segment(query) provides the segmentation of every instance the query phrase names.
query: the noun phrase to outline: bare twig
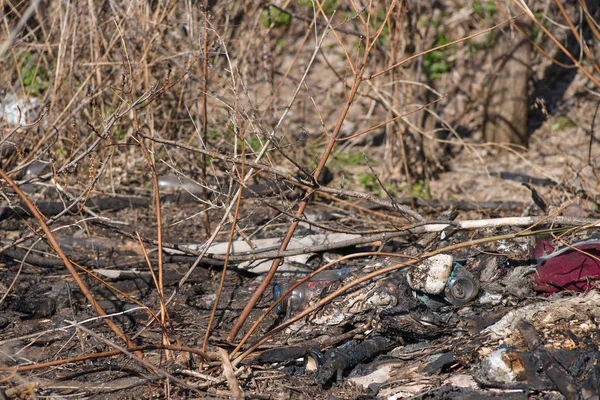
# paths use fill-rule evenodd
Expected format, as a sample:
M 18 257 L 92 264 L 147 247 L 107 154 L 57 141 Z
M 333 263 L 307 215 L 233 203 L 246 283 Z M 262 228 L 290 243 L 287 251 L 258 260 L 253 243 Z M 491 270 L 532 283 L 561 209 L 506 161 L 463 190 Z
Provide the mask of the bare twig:
M 301 82 L 297 87 L 290 101 L 278 121 L 275 127 L 268 137 L 267 141 L 255 159 L 254 163 L 258 163 L 266 153 L 269 148 L 270 144 L 276 137 L 278 130 L 288 115 L 291 108 L 295 101 L 304 81 L 308 74 L 315 59 L 321 45 L 326 36 L 327 30 L 326 30 L 320 39 L 307 66 Z M 205 254 L 211 244 L 215 239 L 224 224 L 228 219 L 238 197 L 241 196 L 242 191 L 242 187 L 240 186 L 234 195 L 232 200 L 226 210 L 221 221 L 206 243 L 203 252 Z M 202 253 L 184 277 L 181 280 L 179 285 L 182 286 L 187 280 L 199 262 L 202 255 Z M 242 182 L 245 183 L 255 174 L 255 168 L 251 168 L 246 174 Z
M 38 222 L 50 243 L 59 256 L 63 261 L 67 269 L 81 290 L 84 295 L 99 315 L 104 315 L 106 314 L 102 308 L 98 303 L 83 281 L 70 261 L 66 256 L 47 225 L 45 222 L 43 217 L 27 197 L 15 183 L 12 179 L 8 177 L 4 171 L 0 170 L 0 177 L 8 183 L 27 206 Z M 133 345 L 125 335 L 121 329 L 109 319 L 105 319 L 105 322 L 114 333 L 118 336 L 129 346 Z
M 223 373 L 227 380 L 230 389 L 232 393 L 232 398 L 238 400 L 242 400 L 245 398 L 234 372 L 227 351 L 219 347 L 219 353 L 221 357 L 223 364 Z

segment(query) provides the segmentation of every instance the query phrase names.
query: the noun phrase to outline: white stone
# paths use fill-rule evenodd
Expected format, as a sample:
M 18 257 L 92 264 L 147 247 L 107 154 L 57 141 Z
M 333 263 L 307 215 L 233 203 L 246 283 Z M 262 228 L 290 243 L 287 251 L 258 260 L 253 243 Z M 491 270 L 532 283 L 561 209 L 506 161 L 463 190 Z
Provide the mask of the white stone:
M 453 264 L 453 256 L 445 254 L 440 254 L 429 258 L 422 263 L 413 267 L 408 271 L 407 276 L 408 283 L 413 290 L 435 295 L 441 293 L 445 288 L 447 280 L 451 273 Z

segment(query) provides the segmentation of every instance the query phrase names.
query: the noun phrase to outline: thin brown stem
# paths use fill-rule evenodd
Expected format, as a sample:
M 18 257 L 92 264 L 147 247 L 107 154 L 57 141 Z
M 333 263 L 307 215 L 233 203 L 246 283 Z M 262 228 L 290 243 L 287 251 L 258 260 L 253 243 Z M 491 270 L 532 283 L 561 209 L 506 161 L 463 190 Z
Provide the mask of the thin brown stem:
M 347 102 L 341 112 L 326 148 L 322 155 L 313 175 L 314 180 L 318 181 L 322 171 L 335 145 L 343 123 L 346 118 L 359 87 L 362 81 L 362 77 L 367 63 L 369 53 L 365 52 L 358 71 L 354 76 L 354 78 Z M 261 284 L 252 295 L 227 337 L 227 341 L 233 341 L 254 307 L 265 291 L 274 277 L 279 265 L 281 262 L 281 258 L 275 258 L 267 274 Z M 280 251 L 285 251 L 297 227 L 299 221 L 296 219 L 291 223 L 280 247 Z M 309 203 L 315 190 L 314 188 L 309 188 L 306 193 L 304 198 L 300 204 L 296 213 L 296 217 L 301 217 Z
M 203 145 L 208 148 L 208 105 L 207 101 L 208 97 L 208 22 L 208 15 L 204 14 L 204 27 L 203 50 L 203 74 L 204 78 L 202 84 L 202 101 L 203 109 L 202 107 L 203 116 L 202 123 Z M 206 189 L 207 181 L 207 176 L 206 171 L 207 165 L 207 160 L 206 155 L 202 154 L 201 158 L 202 166 L 201 170 L 202 188 L 202 195 L 204 200 L 208 202 L 208 193 Z M 211 235 L 210 221 L 209 212 L 204 212 L 204 222 L 207 235 Z M 205 0 L 205 8 L 208 9 L 208 0 Z
M 381 75 L 406 63 L 424 55 L 456 44 L 473 38 L 490 32 L 522 15 L 520 14 L 513 17 L 491 27 L 460 39 L 438 46 L 422 52 L 418 53 L 403 60 L 384 69 L 369 76 L 364 78 L 364 80 L 369 80 Z
M 106 314 L 86 285 L 78 274 L 75 268 L 63 251 L 49 228 L 45 222 L 42 215 L 18 186 L 4 171 L 0 169 L 0 176 L 4 181 L 8 183 L 21 199 L 37 220 L 52 247 L 63 261 L 67 269 L 75 281 L 86 298 L 98 314 L 102 316 Z M 109 319 L 105 319 L 105 322 L 111 330 L 129 346 L 133 345 L 129 340 L 121 329 Z

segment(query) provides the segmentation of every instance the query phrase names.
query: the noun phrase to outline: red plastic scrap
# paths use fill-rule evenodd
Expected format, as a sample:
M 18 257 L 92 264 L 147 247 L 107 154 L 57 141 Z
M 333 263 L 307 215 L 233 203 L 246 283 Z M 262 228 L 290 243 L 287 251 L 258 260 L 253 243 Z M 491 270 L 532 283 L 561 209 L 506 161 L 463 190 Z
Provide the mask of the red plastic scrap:
M 534 248 L 534 255 L 537 259 L 538 264 L 534 278 L 534 289 L 541 292 L 554 293 L 563 290 L 569 290 L 583 292 L 597 287 L 595 280 L 600 278 L 600 240 L 590 240 L 576 243 L 555 251 L 548 241 L 540 240 Z

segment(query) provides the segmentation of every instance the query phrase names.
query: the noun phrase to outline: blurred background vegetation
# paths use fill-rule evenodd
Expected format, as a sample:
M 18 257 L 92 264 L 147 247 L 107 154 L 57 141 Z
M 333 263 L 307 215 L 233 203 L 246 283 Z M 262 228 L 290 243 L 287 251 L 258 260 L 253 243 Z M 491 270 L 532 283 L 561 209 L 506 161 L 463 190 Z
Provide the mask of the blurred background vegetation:
M 300 166 L 313 171 L 338 117 L 353 79 L 347 59 L 357 62 L 364 50 L 365 34 L 361 19 L 365 17 L 372 32 L 382 29 L 366 66 L 366 76 L 388 69 L 385 73 L 363 82 L 342 127 L 342 138 L 378 126 L 365 134 L 337 144 L 327 164 L 334 173 L 334 185 L 380 194 L 431 197 L 430 186 L 459 154 L 472 153 L 473 169 L 486 166 L 485 158 L 508 148 L 523 151 L 548 118 L 556 131 L 579 125 L 562 112 L 574 106 L 597 101 L 598 86 L 581 69 L 598 78 L 598 6 L 594 1 L 530 2 L 528 10 L 521 9 L 518 1 L 383 1 L 321 0 L 321 10 L 310 0 L 265 2 L 243 1 L 95 1 L 75 0 L 67 2 L 3 0 L 0 92 L 3 144 L 2 167 L 18 175 L 31 160 L 52 161 L 64 183 L 74 190 L 84 190 L 104 160 L 111 159 L 94 190 L 108 192 L 150 187 L 147 164 L 136 142 L 135 131 L 130 97 L 141 102 L 135 107 L 142 134 L 240 158 L 242 141 L 249 160 L 261 149 L 288 106 L 329 19 L 336 33 L 327 34 L 286 118 L 277 128 L 275 144 L 267 151 L 268 163 L 294 175 Z M 161 172 L 174 172 L 215 184 L 229 175 L 215 159 L 168 145 L 147 142 Z M 24 124 L 43 116 L 37 125 L 17 129 L 19 105 Z M 388 123 L 381 123 L 436 101 L 426 109 Z M 416 55 L 397 68 L 388 67 Z M 557 42 L 580 64 L 572 62 Z M 490 142 L 515 145 L 485 146 Z M 565 95 L 575 80 L 577 88 Z

